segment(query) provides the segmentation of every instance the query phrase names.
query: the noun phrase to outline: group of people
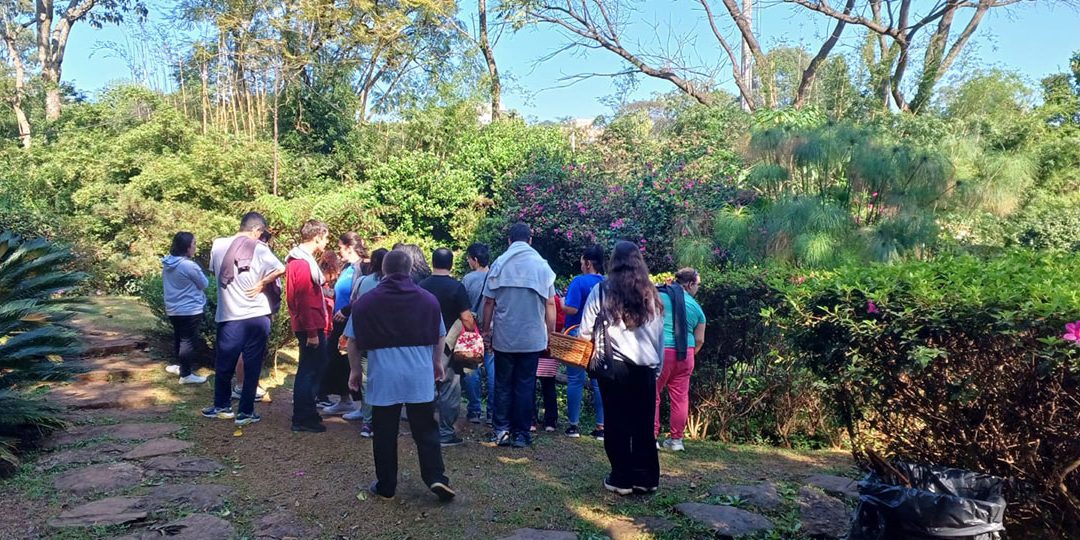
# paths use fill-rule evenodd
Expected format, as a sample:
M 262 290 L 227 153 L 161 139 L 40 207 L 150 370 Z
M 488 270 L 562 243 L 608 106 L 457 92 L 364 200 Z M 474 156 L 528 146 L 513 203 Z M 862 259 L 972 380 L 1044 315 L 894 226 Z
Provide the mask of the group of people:
M 581 271 L 561 297 L 555 290 L 556 273 L 532 246 L 532 230 L 522 222 L 509 228 L 507 249 L 492 262 L 489 246 L 474 243 L 465 251 L 470 271 L 459 281 L 452 276 L 454 253 L 445 247 L 433 250 L 430 269 L 420 247 L 401 244 L 369 253 L 361 238 L 352 231 L 338 236 L 338 250 L 326 250 L 331 235 L 325 222 L 305 221 L 299 232 L 300 240 L 282 263 L 267 245 L 269 230 L 266 218 L 255 212 L 244 215 L 236 235 L 213 240 L 209 268 L 217 282 L 214 403 L 201 411 L 207 418 L 230 419 L 241 427 L 261 420 L 253 406 L 259 395 L 258 381 L 274 315 L 284 292 L 291 327 L 299 343 L 299 363 L 294 383 L 292 431 L 324 432 L 323 416 L 338 415 L 361 422 L 361 436 L 372 437 L 376 477 L 369 490 L 380 498 L 394 497 L 397 480 L 397 437 L 403 408 L 416 445 L 423 482 L 443 501 L 456 496 L 445 473 L 441 448 L 464 443 L 455 430 L 464 390 L 467 421 L 492 424 L 490 441 L 499 446 L 530 447 L 535 429 L 538 368 L 545 394 L 544 430 L 556 431 L 555 386 L 542 362 L 560 315 L 566 332 L 596 343 L 595 370 L 567 366 L 567 436 L 578 437 L 585 386 L 592 384 L 597 428 L 592 434 L 603 441 L 612 468 L 602 485 L 620 495 L 655 492 L 659 482 L 659 448 L 681 451 L 689 404 L 689 379 L 704 338 L 705 316 L 694 298 L 701 279 L 694 269 L 679 270 L 673 283 L 656 288 L 637 244 L 618 241 L 608 259 L 600 245 L 585 248 L 580 260 Z M 168 368 L 184 385 L 206 382 L 192 370 L 209 281 L 193 257 L 197 249 L 192 233 L 179 232 L 163 265 L 166 309 L 174 328 L 177 365 Z M 453 353 L 457 336 L 476 331 L 484 338 L 484 358 L 476 370 L 458 364 Z M 671 403 L 670 437 L 660 445 L 659 396 L 667 388 Z

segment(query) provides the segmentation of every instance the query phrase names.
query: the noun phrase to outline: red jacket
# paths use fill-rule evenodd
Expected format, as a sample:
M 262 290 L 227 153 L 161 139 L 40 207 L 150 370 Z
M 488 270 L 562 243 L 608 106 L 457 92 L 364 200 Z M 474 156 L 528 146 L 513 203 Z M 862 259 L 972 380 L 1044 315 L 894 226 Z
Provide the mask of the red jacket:
M 319 331 L 325 329 L 327 317 L 326 304 L 321 286 L 315 284 L 307 261 L 300 259 L 288 259 L 286 263 L 286 300 L 289 312 L 291 327 L 294 332 L 301 333 L 305 337 L 313 336 Z

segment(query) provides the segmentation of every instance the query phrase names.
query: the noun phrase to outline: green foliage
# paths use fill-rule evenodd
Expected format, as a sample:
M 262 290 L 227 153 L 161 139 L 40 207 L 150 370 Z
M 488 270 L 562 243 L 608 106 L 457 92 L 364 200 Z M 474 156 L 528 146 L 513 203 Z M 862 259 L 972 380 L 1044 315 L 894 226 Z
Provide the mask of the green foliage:
M 1080 511 L 1058 488 L 1062 467 L 1080 457 L 1080 430 L 1074 421 L 1080 410 L 1080 350 L 1059 338 L 1066 324 L 1080 317 L 1080 256 L 1017 252 L 986 260 L 969 256 L 943 257 L 931 262 L 910 262 L 889 266 L 846 266 L 795 285 L 783 286 L 789 311 L 784 325 L 791 343 L 824 385 L 858 450 L 871 448 L 903 459 L 946 464 L 1018 479 L 1008 501 L 1020 510 L 1011 513 L 1012 520 L 1029 518 L 1031 505 L 1055 504 L 1064 514 L 1042 513 L 1042 519 L 1076 524 Z M 1080 487 L 1080 478 L 1074 475 L 1063 479 L 1070 492 Z
M 17 453 L 25 443 L 32 441 L 64 425 L 59 416 L 60 410 L 31 396 L 32 388 L 40 381 L 60 378 L 68 373 L 62 360 L 77 355 L 81 349 L 76 332 L 62 325 L 80 305 L 79 299 L 70 296 L 70 291 L 78 286 L 87 276 L 68 270 L 73 258 L 70 251 L 45 240 L 24 238 L 10 231 L 0 231 L 0 407 L 4 412 L 0 417 L 0 464 L 10 468 L 18 465 Z

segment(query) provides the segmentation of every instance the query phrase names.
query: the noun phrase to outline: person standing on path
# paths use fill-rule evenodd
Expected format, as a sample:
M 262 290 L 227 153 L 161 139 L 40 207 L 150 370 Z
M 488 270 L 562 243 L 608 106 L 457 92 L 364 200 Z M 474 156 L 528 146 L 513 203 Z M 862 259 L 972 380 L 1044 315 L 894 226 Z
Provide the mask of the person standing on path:
M 637 245 L 631 242 L 619 241 L 614 248 L 606 280 L 592 290 L 583 309 L 581 337 L 594 340 L 598 360 L 602 359 L 609 369 L 594 369 L 594 375 L 598 378 L 607 416 L 604 445 L 612 470 L 604 480 L 603 488 L 620 495 L 655 492 L 658 486 L 660 470 L 656 442 L 652 428 L 655 405 L 656 374 L 660 370 L 663 357 L 663 306 L 656 288 L 649 279 L 649 272 Z
M 476 328 L 465 287 L 450 275 L 453 264 L 453 253 L 447 248 L 437 248 L 432 255 L 432 275 L 421 281 L 419 286 L 434 295 L 439 304 L 444 325 L 451 326 L 460 319 L 463 332 L 475 332 Z M 442 366 L 446 376 L 436 384 L 437 397 L 436 406 L 439 412 L 439 424 L 440 444 L 444 447 L 456 446 L 465 442 L 456 434 L 455 425 L 460 413 L 461 397 L 460 374 L 450 362 Z M 449 361 L 453 355 L 445 355 Z
M 438 300 L 430 293 L 414 284 L 409 274 L 412 261 L 408 254 L 393 250 L 385 256 L 383 264 L 384 276 L 375 289 L 359 297 L 352 305 L 352 325 L 356 346 L 367 354 L 368 363 L 369 391 L 365 398 L 373 407 L 374 434 L 373 445 L 376 479 L 368 488 L 372 494 L 389 499 L 396 494 L 398 471 L 397 444 L 400 412 L 404 404 L 419 459 L 421 477 L 425 484 L 440 500 L 447 501 L 456 496 L 445 473 L 434 410 L 435 383 L 445 376 L 441 359 L 446 333 Z M 352 367 L 348 386 L 353 390 L 359 390 L 363 377 L 358 358 L 350 357 Z
M 556 318 L 554 281 L 556 276 L 548 264 L 531 245 L 532 236 L 530 228 L 525 223 L 517 223 L 508 231 L 509 248 L 492 265 L 487 275 L 483 318 L 485 342 L 493 347 L 496 373 L 496 394 L 492 441 L 500 446 L 527 447 L 531 445 L 531 430 L 535 409 L 536 371 L 540 354 L 548 348 L 548 335 L 553 332 Z
M 318 262 L 318 256 L 328 243 L 328 226 L 320 221 L 310 220 L 303 224 L 300 231 L 301 243 L 290 251 L 286 260 L 286 285 L 285 289 L 291 327 L 299 342 L 299 363 L 294 384 L 292 431 L 322 432 L 326 430 L 315 404 L 318 382 L 327 362 L 326 337 L 325 329 L 328 316 L 324 292 L 325 278 Z
M 581 331 L 582 309 L 590 293 L 596 285 L 603 281 L 605 253 L 601 246 L 594 244 L 584 250 L 580 259 L 581 274 L 573 279 L 568 287 L 563 309 L 566 314 L 565 327 L 579 326 L 569 333 L 578 337 Z M 579 425 L 586 382 L 590 382 L 593 394 L 596 428 L 590 435 L 600 440 L 604 440 L 604 408 L 597 379 L 589 379 L 585 369 L 574 366 L 567 366 L 567 413 L 569 425 L 565 432 L 567 436 L 576 438 L 581 436 Z
M 349 413 L 356 409 L 356 400 L 361 399 L 360 392 L 350 393 L 347 387 L 349 371 L 349 363 L 346 355 L 342 354 L 339 343 L 344 333 L 351 307 L 351 295 L 354 282 L 360 273 L 360 261 L 368 255 L 361 237 L 356 232 L 348 232 L 341 235 L 338 240 L 338 254 L 344 265 L 334 285 L 334 298 L 332 332 L 327 346 L 328 352 L 328 363 L 320 382 L 320 395 L 337 394 L 341 397 L 337 403 L 322 410 L 323 414 L 335 415 Z
M 700 273 L 694 268 L 683 268 L 676 273 L 674 283 L 660 288 L 661 296 L 664 307 L 664 349 L 663 368 L 656 382 L 656 403 L 654 417 L 654 436 L 659 436 L 660 424 L 660 401 L 662 389 L 667 388 L 671 404 L 670 411 L 669 438 L 662 443 L 664 448 L 674 451 L 684 451 L 683 438 L 688 416 L 690 379 L 695 365 L 695 358 L 703 345 L 706 326 L 706 319 L 702 309 L 695 298 L 701 283 Z
M 472 423 L 481 423 L 485 417 L 490 425 L 494 409 L 495 382 L 494 357 L 492 350 L 485 350 L 482 367 L 462 377 L 462 384 L 467 400 L 467 420 Z M 466 248 L 467 261 L 471 271 L 462 278 L 461 282 L 467 291 L 472 312 L 477 323 L 481 323 L 483 295 L 490 257 L 489 247 L 481 243 L 475 243 Z M 486 412 L 482 406 L 482 381 L 486 382 L 487 393 Z
M 361 437 L 368 438 L 372 437 L 373 432 L 372 423 L 372 407 L 367 398 L 368 392 L 368 378 L 366 377 L 367 361 L 362 352 L 357 347 L 353 327 L 351 311 L 351 306 L 358 298 L 374 289 L 382 279 L 383 275 L 382 267 L 387 250 L 382 247 L 373 251 L 371 257 L 371 273 L 356 279 L 352 289 L 350 305 L 350 314 L 345 326 L 343 335 L 347 338 L 346 349 L 350 365 L 350 377 L 356 368 L 352 366 L 359 365 L 361 370 L 360 374 L 362 383 L 360 394 L 362 398 L 362 404 L 360 408 L 341 417 L 346 420 L 363 420 L 360 432 Z
M 259 238 L 268 230 L 267 220 L 259 213 L 251 212 L 241 218 L 240 231 L 234 236 L 216 239 L 211 248 L 210 266 L 217 279 L 218 287 L 216 316 L 217 330 L 214 393 L 214 405 L 201 411 L 204 417 L 234 420 L 237 425 L 247 425 L 262 419 L 254 413 L 254 401 L 271 327 L 270 316 L 280 299 L 273 297 L 276 280 L 285 273 L 285 267 Z M 244 357 L 244 379 L 237 413 L 233 413 L 231 406 L 231 382 L 241 353 Z
M 207 300 L 205 292 L 209 282 L 199 265 L 192 259 L 196 252 L 195 236 L 189 232 L 181 231 L 174 235 L 169 255 L 162 259 L 163 270 L 162 275 L 165 309 L 174 331 L 174 340 L 173 351 L 177 359 L 177 364 L 167 366 L 166 371 L 179 377 L 179 384 L 203 384 L 208 378 L 194 374 L 192 370 Z

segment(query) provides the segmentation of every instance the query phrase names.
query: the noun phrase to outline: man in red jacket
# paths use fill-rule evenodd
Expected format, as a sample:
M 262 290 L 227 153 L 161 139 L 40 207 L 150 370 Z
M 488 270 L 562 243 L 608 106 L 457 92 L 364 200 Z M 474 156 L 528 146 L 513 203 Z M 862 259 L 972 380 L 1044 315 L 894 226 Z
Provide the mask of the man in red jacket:
M 309 220 L 303 224 L 300 231 L 301 243 L 290 251 L 286 260 L 286 298 L 290 319 L 291 327 L 299 342 L 299 364 L 294 384 L 292 431 L 322 432 L 326 429 L 316 408 L 316 394 L 319 380 L 328 358 L 325 329 L 327 316 L 323 290 L 325 280 L 318 263 L 318 255 L 327 245 L 329 234 L 327 225 L 321 221 Z

